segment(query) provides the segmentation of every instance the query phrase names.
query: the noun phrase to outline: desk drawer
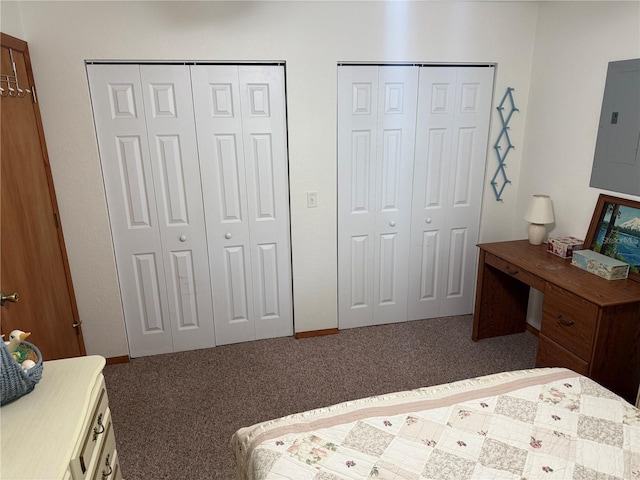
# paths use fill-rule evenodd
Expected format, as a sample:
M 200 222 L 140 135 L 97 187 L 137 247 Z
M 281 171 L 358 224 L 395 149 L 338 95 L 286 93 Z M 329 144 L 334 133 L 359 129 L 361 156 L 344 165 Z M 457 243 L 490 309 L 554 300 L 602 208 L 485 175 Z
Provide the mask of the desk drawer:
M 551 284 L 547 284 L 544 293 L 541 333 L 545 335 L 563 347 L 586 361 L 590 361 L 598 313 L 597 306 Z
M 485 255 L 485 263 L 536 289 L 540 291 L 544 291 L 545 283 L 542 279 L 515 265 L 514 265 L 507 261 L 492 254 L 487 252 Z
M 538 346 L 536 360 L 536 367 L 562 367 L 570 369 L 584 375 L 588 375 L 588 363 L 560 346 L 541 333 L 538 339 Z

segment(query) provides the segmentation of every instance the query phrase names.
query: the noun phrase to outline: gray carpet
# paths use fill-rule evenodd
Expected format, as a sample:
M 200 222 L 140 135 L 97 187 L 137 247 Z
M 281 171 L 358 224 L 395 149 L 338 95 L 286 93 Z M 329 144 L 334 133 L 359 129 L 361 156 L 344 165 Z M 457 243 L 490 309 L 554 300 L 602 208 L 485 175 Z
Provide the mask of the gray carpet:
M 537 339 L 532 333 L 525 333 L 473 342 L 471 338 L 472 316 L 460 316 L 339 331 L 336 335 L 297 340 L 290 337 L 223 346 L 209 349 L 133 359 L 130 363 L 107 366 L 104 371 L 122 472 L 125 480 L 150 479 L 235 479 L 234 463 L 229 446 L 229 439 L 238 428 L 289 414 L 368 396 L 432 385 L 503 371 L 534 367 Z

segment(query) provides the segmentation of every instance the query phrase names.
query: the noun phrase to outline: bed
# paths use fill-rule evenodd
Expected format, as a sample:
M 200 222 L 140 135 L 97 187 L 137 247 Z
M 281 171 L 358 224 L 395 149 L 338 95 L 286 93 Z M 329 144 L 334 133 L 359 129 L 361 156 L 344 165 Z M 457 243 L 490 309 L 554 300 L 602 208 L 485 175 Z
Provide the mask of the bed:
M 239 479 L 337 480 L 342 479 L 529 479 L 640 479 L 640 410 L 593 381 L 570 370 L 558 368 L 542 368 L 496 374 L 447 384 L 356 400 L 268 421 L 238 430 L 231 439 Z

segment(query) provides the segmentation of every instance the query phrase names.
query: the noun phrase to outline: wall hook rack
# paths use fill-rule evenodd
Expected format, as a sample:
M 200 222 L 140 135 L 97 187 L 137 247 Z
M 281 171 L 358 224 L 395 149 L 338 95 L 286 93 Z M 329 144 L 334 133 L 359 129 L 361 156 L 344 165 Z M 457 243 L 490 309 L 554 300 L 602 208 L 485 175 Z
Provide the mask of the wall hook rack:
M 15 97 L 22 98 L 33 91 L 28 88 L 24 89 L 20 87 L 12 48 L 8 48 L 10 56 L 10 61 L 12 69 L 12 75 L 6 74 L 0 74 L 0 96 L 5 97 Z
M 519 110 L 515 105 L 512 93 L 515 88 L 508 87 L 500 103 L 496 108 L 499 114 L 502 126 L 501 130 L 494 145 L 498 160 L 498 166 L 491 182 L 497 201 L 503 201 L 502 194 L 506 186 L 511 183 L 506 173 L 506 158 L 511 149 L 515 148 L 510 139 L 509 132 L 509 123 L 513 114 Z

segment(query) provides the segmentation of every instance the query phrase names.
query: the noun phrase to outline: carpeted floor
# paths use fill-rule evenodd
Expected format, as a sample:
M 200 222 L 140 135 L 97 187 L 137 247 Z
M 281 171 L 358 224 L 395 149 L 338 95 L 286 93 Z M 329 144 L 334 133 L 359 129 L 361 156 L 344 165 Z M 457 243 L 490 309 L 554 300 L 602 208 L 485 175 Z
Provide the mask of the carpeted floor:
M 503 371 L 534 367 L 537 338 L 529 332 L 473 342 L 471 338 L 472 316 L 460 316 L 346 330 L 334 335 L 297 340 L 292 337 L 257 341 L 202 350 L 133 359 L 130 363 L 107 366 L 104 371 L 123 476 L 128 480 L 167 479 L 235 479 L 234 464 L 228 440 L 238 428 L 281 416 L 368 396 L 432 385 Z

